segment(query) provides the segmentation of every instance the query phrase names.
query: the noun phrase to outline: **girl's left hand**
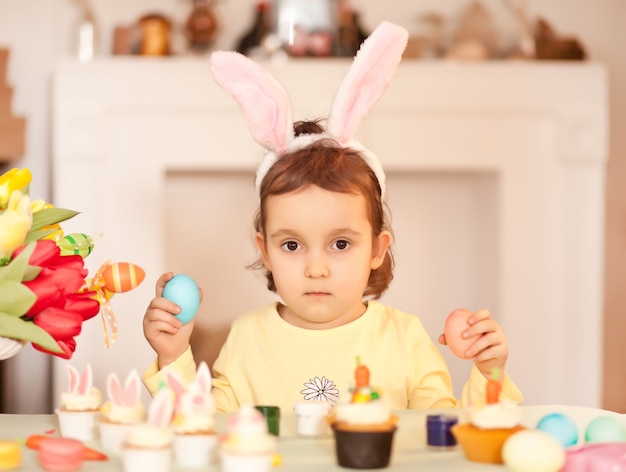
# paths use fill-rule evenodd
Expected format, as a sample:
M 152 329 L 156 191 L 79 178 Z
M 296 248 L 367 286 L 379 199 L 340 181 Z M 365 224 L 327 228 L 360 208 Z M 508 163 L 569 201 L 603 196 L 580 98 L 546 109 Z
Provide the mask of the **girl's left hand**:
M 466 353 L 467 357 L 472 359 L 475 365 L 486 378 L 491 378 L 493 368 L 500 368 L 503 372 L 508 356 L 508 343 L 506 337 L 499 324 L 492 318 L 489 310 L 481 309 L 470 315 L 467 319 L 468 327 L 462 333 L 463 338 L 467 339 L 477 336 L 476 341 L 467 349 Z M 438 339 L 440 344 L 447 344 L 444 333 Z

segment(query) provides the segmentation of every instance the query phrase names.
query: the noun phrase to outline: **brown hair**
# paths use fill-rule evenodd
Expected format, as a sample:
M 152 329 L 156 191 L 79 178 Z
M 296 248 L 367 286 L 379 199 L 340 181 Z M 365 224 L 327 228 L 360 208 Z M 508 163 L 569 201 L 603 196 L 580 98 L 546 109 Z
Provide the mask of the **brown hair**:
M 370 223 L 375 237 L 385 230 L 390 231 L 388 208 L 381 199 L 381 189 L 375 174 L 358 152 L 352 149 L 339 146 L 335 141 L 329 138 L 317 141 L 302 149 L 282 155 L 266 174 L 260 186 L 260 205 L 255 215 L 254 226 L 256 231 L 265 235 L 265 215 L 266 201 L 269 196 L 288 193 L 312 185 L 334 192 L 360 194 L 364 196 L 368 209 Z M 380 267 L 371 271 L 366 289 L 363 295 L 378 299 L 387 289 L 393 277 L 394 260 L 392 252 L 389 248 Z M 296 136 L 303 134 L 324 133 L 319 121 L 303 121 L 295 123 L 294 128 Z M 276 293 L 276 287 L 271 272 L 266 269 L 260 258 L 249 267 L 263 270 L 268 281 L 267 288 Z

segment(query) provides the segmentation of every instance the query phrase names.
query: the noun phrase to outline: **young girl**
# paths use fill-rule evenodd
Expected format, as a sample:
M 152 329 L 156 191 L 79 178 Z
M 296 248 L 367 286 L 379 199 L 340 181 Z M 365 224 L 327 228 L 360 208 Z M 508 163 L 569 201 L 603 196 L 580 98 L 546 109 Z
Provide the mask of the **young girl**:
M 255 220 L 256 241 L 261 257 L 254 266 L 265 270 L 269 288 L 283 300 L 237 317 L 213 367 L 213 394 L 219 411 L 236 411 L 242 404 L 275 405 L 290 411 L 294 403 L 305 400 L 335 402 L 350 389 L 357 356 L 369 367 L 372 379 L 394 409 L 447 408 L 485 398 L 486 383 L 494 367 L 503 372 L 509 351 L 505 335 L 486 309 L 473 313 L 463 337 L 478 337 L 465 354 L 475 362 L 460 403 L 455 399 L 446 363 L 416 316 L 388 307 L 377 301 L 392 281 L 393 259 L 391 251 L 392 236 L 386 212 L 384 172 L 375 155 L 351 138 L 362 117 L 383 93 L 406 46 L 406 30 L 385 22 L 365 41 L 333 102 L 326 130 L 316 121 L 292 123 L 290 105 L 283 87 L 251 60 L 233 53 L 215 53 L 212 57 L 212 71 L 219 84 L 233 95 L 243 109 L 253 135 L 268 151 L 256 175 L 260 204 Z M 157 359 L 142 377 L 151 392 L 158 390 L 164 368 L 174 369 L 189 381 L 196 372 L 189 341 L 194 321 L 184 325 L 174 316 L 181 309 L 160 295 L 173 273 L 165 273 L 156 282 L 156 297 L 151 301 L 144 318 L 144 335 L 157 354 Z M 521 394 L 505 374 L 500 396 L 521 402 Z

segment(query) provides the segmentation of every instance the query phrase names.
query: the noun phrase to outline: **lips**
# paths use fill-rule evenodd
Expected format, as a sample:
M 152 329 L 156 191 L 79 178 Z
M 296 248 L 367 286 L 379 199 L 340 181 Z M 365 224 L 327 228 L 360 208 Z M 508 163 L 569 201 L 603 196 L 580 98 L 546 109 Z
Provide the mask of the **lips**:
M 327 292 L 320 292 L 312 291 L 310 292 L 306 292 L 305 295 L 309 296 L 318 297 L 327 296 L 331 294 Z

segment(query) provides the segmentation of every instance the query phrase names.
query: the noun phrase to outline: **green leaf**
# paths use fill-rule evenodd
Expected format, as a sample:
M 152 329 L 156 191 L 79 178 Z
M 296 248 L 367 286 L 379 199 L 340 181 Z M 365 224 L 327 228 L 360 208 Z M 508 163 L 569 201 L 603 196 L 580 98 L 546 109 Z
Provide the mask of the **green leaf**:
M 33 231 L 32 229 L 27 234 L 25 238 L 24 243 L 28 243 L 36 241 L 43 239 L 47 236 L 59 230 L 55 228 L 51 229 L 43 230 L 39 230 Z
M 0 305 L 2 312 L 12 316 L 16 316 L 18 317 L 24 315 L 28 310 L 36 302 L 37 298 L 35 294 L 20 282 L 9 280 L 0 280 Z
M 27 265 L 24 275 L 22 279 L 23 282 L 27 282 L 32 280 L 36 278 L 38 276 L 42 269 L 42 267 L 37 266 Z
M 28 265 L 28 261 L 34 250 L 36 245 L 31 243 L 14 259 L 7 265 L 0 268 L 0 280 L 9 280 L 17 282 L 24 280 L 24 276 Z
M 73 210 L 53 207 L 54 208 L 45 208 L 33 214 L 33 220 L 31 228 L 31 232 L 39 230 L 49 225 L 56 224 L 69 219 L 80 213 Z
M 37 326 L 32 321 L 26 321 L 22 319 L 0 311 L 0 336 L 8 337 L 12 338 L 25 340 L 39 345 L 45 349 L 61 354 L 62 350 L 52 336 L 43 329 Z

